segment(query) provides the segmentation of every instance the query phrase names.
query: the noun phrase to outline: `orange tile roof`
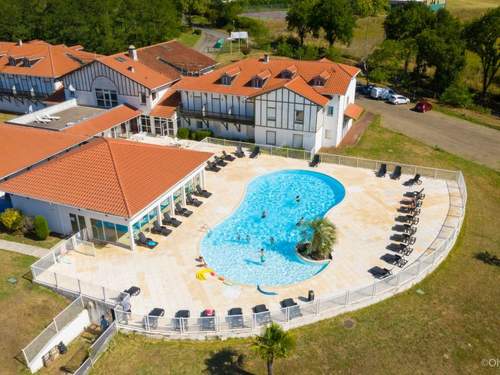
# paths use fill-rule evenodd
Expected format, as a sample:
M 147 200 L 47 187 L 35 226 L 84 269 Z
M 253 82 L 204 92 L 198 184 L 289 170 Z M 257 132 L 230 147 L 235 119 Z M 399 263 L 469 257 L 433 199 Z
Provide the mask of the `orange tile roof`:
M 180 101 L 180 93 L 176 91 L 176 84 L 170 88 L 168 90 L 163 96 L 155 107 L 150 111 L 150 116 L 166 118 L 171 118 L 174 114 Z
M 63 130 L 65 134 L 70 134 L 86 136 L 94 136 L 122 123 L 134 118 L 140 116 L 142 112 L 128 105 L 124 104 L 113 108 L 92 118 L 83 121 Z
M 0 190 L 27 197 L 118 216 L 131 218 L 168 190 L 207 161 L 213 155 L 209 153 L 107 138 L 96 138 L 87 144 L 51 160 L 0 184 Z
M 283 87 L 288 83 L 300 94 L 315 102 L 322 103 L 324 99 L 318 100 L 318 96 L 345 94 L 352 78 L 360 72 L 357 68 L 323 59 L 316 61 L 305 61 L 277 58 L 271 58 L 267 63 L 258 58 L 247 58 L 199 77 L 184 77 L 176 86 L 178 90 L 191 90 L 245 96 L 257 96 L 272 89 Z M 252 78 L 267 70 L 271 71 L 271 75 L 262 88 L 255 88 L 248 84 Z M 231 72 L 238 69 L 242 72 L 233 79 L 231 85 L 224 85 L 220 83 L 220 77 L 226 72 Z M 330 74 L 324 86 L 311 87 L 309 83 L 315 77 L 326 74 Z M 293 70 L 294 67 L 297 71 L 292 79 L 281 78 L 280 73 L 285 70 Z M 302 79 L 290 83 L 298 77 Z
M 127 52 L 121 52 L 114 55 L 102 57 L 99 61 L 127 77 L 152 90 L 168 84 L 180 79 L 182 74 L 176 69 L 184 69 L 190 72 L 201 70 L 216 64 L 214 60 L 198 52 L 175 41 L 170 41 L 136 49 L 138 60 L 133 60 Z
M 356 104 L 352 103 L 347 106 L 344 112 L 344 115 L 351 118 L 355 120 L 359 119 L 361 115 L 364 111 L 364 108 Z
M 20 45 L 10 42 L 0 42 L 0 73 L 9 74 L 33 76 L 51 78 L 58 78 L 94 60 L 100 56 L 96 54 L 88 52 L 82 50 L 81 46 L 68 47 L 64 45 L 55 45 L 39 40 L 35 40 L 28 42 L 24 42 Z M 31 61 L 31 66 L 24 66 L 22 62 L 21 58 L 26 58 Z M 17 61 L 16 65 L 9 65 L 9 57 L 16 59 Z
M 37 163 L 85 141 L 89 137 L 85 137 L 29 127 L 5 124 L 0 124 L 0 178 L 6 177 L 29 167 Z

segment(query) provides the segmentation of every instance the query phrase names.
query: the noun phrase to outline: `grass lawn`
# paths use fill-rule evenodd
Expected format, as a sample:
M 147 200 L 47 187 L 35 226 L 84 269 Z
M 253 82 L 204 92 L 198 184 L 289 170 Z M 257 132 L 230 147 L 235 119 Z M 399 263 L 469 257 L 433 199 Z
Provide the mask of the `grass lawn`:
M 486 113 L 482 113 L 467 109 L 463 108 L 457 108 L 438 103 L 433 102 L 433 108 L 436 110 L 445 114 L 466 120 L 476 124 L 492 128 L 493 129 L 500 130 L 500 117 Z
M 189 30 L 185 32 L 180 34 L 176 39 L 181 43 L 189 47 L 193 47 L 201 37 L 201 34 L 196 34 L 195 35 L 194 30 Z
M 454 15 L 464 20 L 469 20 L 476 17 L 480 16 L 489 9 L 500 5 L 498 0 L 447 0 L 446 4 L 446 8 Z
M 37 258 L 0 250 L 0 319 L 2 323 L 0 327 L 0 362 L 2 367 L 0 373 L 4 374 L 25 373 L 30 373 L 16 358 L 22 358 L 21 349 L 25 346 L 49 324 L 52 318 L 68 304 L 68 300 L 61 296 L 45 288 L 36 285 L 27 280 L 25 275 L 31 276 L 29 267 Z M 13 285 L 6 280 L 13 275 L 17 280 L 17 284 Z
M 480 361 L 485 358 L 498 358 L 500 343 L 500 316 L 499 312 L 500 292 L 500 268 L 486 264 L 475 258 L 476 253 L 486 250 L 500 257 L 500 237 L 498 213 L 500 209 L 500 173 L 474 163 L 433 148 L 381 127 L 377 118 L 356 146 L 342 150 L 344 154 L 383 159 L 460 170 L 464 171 L 469 193 L 468 209 L 462 233 L 454 250 L 439 268 L 414 288 L 390 299 L 363 309 L 292 331 L 297 339 L 297 348 L 291 357 L 275 364 L 276 374 L 389 373 L 408 374 L 479 373 L 492 374 L 499 370 L 483 367 Z M 231 351 L 245 355 L 244 371 L 257 374 L 265 373 L 264 362 L 255 357 L 248 339 L 207 342 L 179 341 L 160 341 L 139 336 L 119 334 L 108 351 L 96 365 L 92 374 L 120 373 L 125 374 L 191 374 L 206 371 L 213 374 L 241 374 Z M 345 329 L 342 323 L 348 317 L 356 321 L 354 328 Z
M 29 245 L 36 246 L 49 249 L 56 245 L 61 239 L 53 236 L 49 236 L 44 240 L 38 240 L 27 237 L 22 234 L 11 234 L 0 231 L 0 239 L 15 242 L 21 243 Z

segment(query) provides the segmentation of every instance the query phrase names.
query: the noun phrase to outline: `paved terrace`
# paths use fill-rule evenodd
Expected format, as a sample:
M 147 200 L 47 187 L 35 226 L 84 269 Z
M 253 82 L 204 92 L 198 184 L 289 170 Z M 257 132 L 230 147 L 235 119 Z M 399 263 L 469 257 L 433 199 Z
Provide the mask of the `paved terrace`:
M 326 297 L 342 293 L 346 290 L 371 285 L 375 280 L 368 270 L 375 266 L 393 268 L 379 258 L 388 252 L 386 247 L 390 244 L 398 208 L 404 192 L 409 190 L 401 184 L 411 176 L 403 175 L 400 181 L 394 181 L 388 178 L 377 178 L 371 170 L 322 163 L 314 170 L 325 173 L 341 181 L 346 189 L 346 198 L 326 215 L 337 225 L 338 240 L 334 248 L 333 261 L 321 273 L 310 279 L 295 285 L 267 288 L 277 292 L 278 296 L 266 296 L 257 291 L 255 286 L 241 285 L 227 285 L 212 276 L 205 281 L 196 280 L 195 274 L 198 269 L 196 259 L 200 254 L 199 244 L 208 229 L 227 218 L 238 207 L 249 181 L 258 176 L 282 169 L 309 169 L 306 161 L 266 155 L 261 155 L 256 159 L 237 159 L 218 173 L 206 172 L 206 188 L 214 194 L 199 208 L 191 208 L 195 212 L 190 218 L 181 218 L 183 224 L 168 237 L 149 235 L 160 243 L 153 251 L 139 246 L 135 253 L 110 245 L 97 249 L 95 257 L 72 252 L 61 262 L 53 266 L 48 270 L 119 291 L 134 285 L 142 289 L 141 295 L 132 298 L 132 311 L 138 314 L 147 313 L 154 307 L 165 308 L 167 318 L 180 309 L 190 309 L 193 317 L 206 308 L 214 308 L 218 314 L 224 314 L 230 307 L 242 307 L 246 315 L 255 304 L 266 303 L 271 310 L 277 308 L 280 300 L 291 297 L 299 300 L 307 296 L 308 290 L 314 290 L 317 297 Z M 415 250 L 409 258 L 408 266 L 424 253 L 438 235 L 449 211 L 451 193 L 457 195 L 456 183 L 424 178 L 423 184 L 426 194 L 416 236 Z M 198 149 L 217 151 L 223 147 L 199 143 Z M 59 284 L 63 282 L 64 277 L 59 277 Z M 395 266 L 393 273 L 401 271 Z

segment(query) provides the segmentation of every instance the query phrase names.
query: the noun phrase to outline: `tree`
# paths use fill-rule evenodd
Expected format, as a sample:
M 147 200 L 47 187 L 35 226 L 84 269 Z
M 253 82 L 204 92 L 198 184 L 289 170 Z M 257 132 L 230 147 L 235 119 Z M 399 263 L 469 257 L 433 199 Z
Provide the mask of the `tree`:
M 287 26 L 289 31 L 295 30 L 299 37 L 300 45 L 304 45 L 304 39 L 307 34 L 313 30 L 311 28 L 313 24 L 310 20 L 313 14 L 313 10 L 316 4 L 316 0 L 292 0 L 286 16 Z
M 0 214 L 0 222 L 4 227 L 6 229 L 9 231 L 15 231 L 19 229 L 21 227 L 23 219 L 23 216 L 20 210 L 15 209 L 11 208 L 7 208 L 5 211 Z
M 35 236 L 38 240 L 45 240 L 48 236 L 50 232 L 47 220 L 42 216 L 36 216 L 33 223 Z
M 392 80 L 392 79 L 396 78 L 401 69 L 400 66 L 401 60 L 406 56 L 406 52 L 402 42 L 391 40 L 386 40 L 367 58 L 367 78 L 371 81 L 379 82 Z
M 277 323 L 273 323 L 266 328 L 262 335 L 256 337 L 254 344 L 254 348 L 259 356 L 266 361 L 268 375 L 273 375 L 273 368 L 274 360 L 280 358 L 286 358 L 295 347 L 295 340 L 289 333 L 285 331 Z
M 326 259 L 332 251 L 333 246 L 336 241 L 336 227 L 331 221 L 326 218 L 320 218 L 308 223 L 308 227 L 312 229 L 311 253 L 314 257 L 322 259 Z
M 387 0 L 353 0 L 353 8 L 355 15 L 362 17 L 373 16 L 377 15 L 380 12 L 386 8 L 388 4 Z
M 311 29 L 317 29 L 321 28 L 325 33 L 325 37 L 331 48 L 338 39 L 343 42 L 349 44 L 353 36 L 353 31 L 355 24 L 355 20 L 351 3 L 349 0 L 325 0 L 318 2 L 314 9 L 314 16 L 311 21 Z
M 187 22 L 189 26 L 192 26 L 192 19 L 193 15 L 204 13 L 207 8 L 207 4 L 208 5 L 206 0 L 180 0 L 180 4 L 182 11 L 183 15 L 185 15 Z
M 471 93 L 467 87 L 463 83 L 459 82 L 455 82 L 449 86 L 443 93 L 440 98 L 440 101 L 446 104 L 458 107 L 467 108 L 473 104 L 473 98 Z
M 483 100 L 486 97 L 487 91 L 493 80 L 500 68 L 500 7 L 497 7 L 471 23 L 466 27 L 464 33 L 468 49 L 478 54 L 481 60 L 482 70 L 482 87 L 481 96 Z

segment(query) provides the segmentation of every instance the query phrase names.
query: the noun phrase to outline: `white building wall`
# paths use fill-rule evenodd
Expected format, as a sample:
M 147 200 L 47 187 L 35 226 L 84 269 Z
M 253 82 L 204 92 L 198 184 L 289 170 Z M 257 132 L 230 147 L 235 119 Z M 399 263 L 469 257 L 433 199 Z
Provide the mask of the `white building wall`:
M 267 141 L 267 132 L 276 132 L 276 140 L 275 145 L 281 147 L 293 147 L 293 135 L 302 135 L 303 139 L 303 148 L 306 150 L 317 150 L 316 141 L 319 132 L 321 134 L 321 129 L 316 133 L 306 133 L 298 131 L 290 130 L 261 127 L 255 126 L 255 143 L 264 145 L 268 144 Z
M 36 111 L 40 109 L 45 108 L 47 105 L 42 102 L 38 101 L 33 101 L 29 99 L 25 98 L 4 97 L 0 97 L 0 112 L 9 112 L 21 114 L 27 113 L 31 111 Z

